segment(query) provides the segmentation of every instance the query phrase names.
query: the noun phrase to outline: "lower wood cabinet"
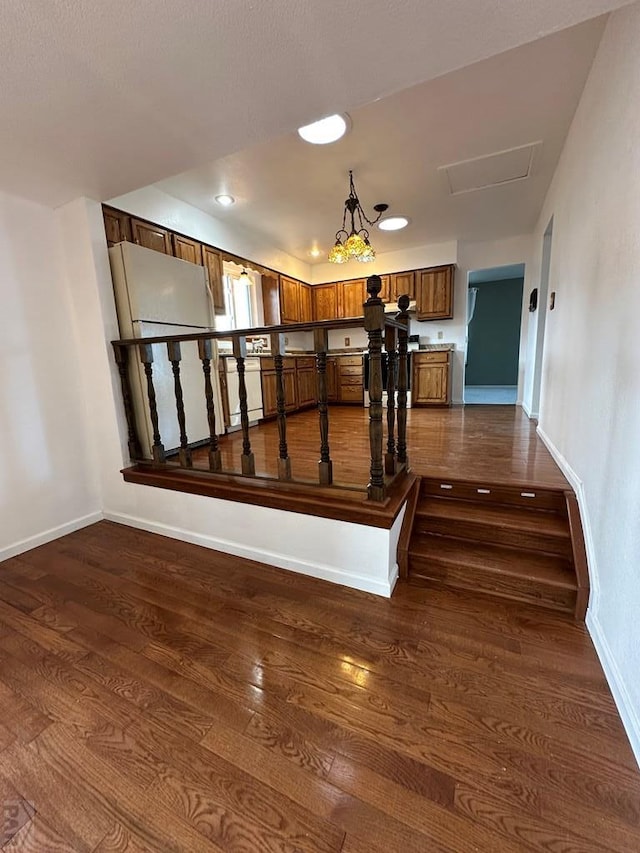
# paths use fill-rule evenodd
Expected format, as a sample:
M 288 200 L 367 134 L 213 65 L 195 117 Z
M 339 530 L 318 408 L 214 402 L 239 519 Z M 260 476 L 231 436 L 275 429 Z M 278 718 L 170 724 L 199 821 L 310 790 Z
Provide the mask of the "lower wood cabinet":
M 263 407 L 263 414 L 264 418 L 275 416 L 277 412 L 277 385 L 274 358 L 261 358 L 261 372 Z M 285 396 L 285 411 L 289 413 L 298 410 L 298 400 L 295 357 L 283 357 L 283 381 Z
M 363 360 L 362 356 L 339 356 L 336 358 L 337 364 L 337 379 L 338 385 L 337 402 L 344 403 L 364 404 L 364 373 Z
M 317 405 L 317 379 L 315 357 L 297 357 L 296 362 L 297 396 L 298 404 L 298 408 L 303 408 Z
M 338 402 L 338 361 L 336 357 L 328 357 L 327 361 L 326 372 L 327 398 L 328 402 Z
M 412 352 L 412 364 L 411 403 L 412 407 L 432 405 L 446 406 L 451 404 L 451 351 L 436 351 L 434 352 Z

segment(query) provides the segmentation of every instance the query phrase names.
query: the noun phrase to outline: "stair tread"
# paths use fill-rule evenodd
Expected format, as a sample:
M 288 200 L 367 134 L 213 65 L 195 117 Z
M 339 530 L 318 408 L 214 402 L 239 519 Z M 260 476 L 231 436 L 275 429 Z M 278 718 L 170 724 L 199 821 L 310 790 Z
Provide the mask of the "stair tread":
M 505 546 L 479 543 L 428 534 L 414 537 L 409 548 L 409 558 L 424 558 L 434 560 L 441 564 L 464 567 L 485 572 L 547 583 L 556 586 L 574 590 L 577 586 L 575 575 L 568 561 L 561 557 L 531 552 L 524 552 Z M 411 574 L 420 575 L 420 570 L 412 569 Z
M 491 525 L 513 530 L 518 530 L 569 539 L 569 532 L 567 520 L 552 511 L 546 510 L 531 509 L 524 507 L 491 504 L 441 497 L 422 497 L 416 511 L 416 518 L 432 517 L 445 518 L 454 521 L 470 522 Z

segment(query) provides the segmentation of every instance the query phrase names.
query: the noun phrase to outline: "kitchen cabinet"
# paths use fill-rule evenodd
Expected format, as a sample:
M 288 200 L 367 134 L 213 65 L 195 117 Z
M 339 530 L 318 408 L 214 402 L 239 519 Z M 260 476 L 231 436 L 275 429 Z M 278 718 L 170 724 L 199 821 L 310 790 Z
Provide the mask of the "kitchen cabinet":
M 338 360 L 334 357 L 328 357 L 326 367 L 326 375 L 327 397 L 328 402 L 338 402 Z
M 171 239 L 171 232 L 158 226 L 132 217 L 130 221 L 131 225 L 131 234 L 133 242 L 146 248 L 166 254 L 171 255 L 173 254 Z
M 178 234 L 172 234 L 173 252 L 174 256 L 191 263 L 199 265 L 203 265 L 202 254 L 202 245 L 196 241 Z
M 451 405 L 451 351 L 432 351 L 430 352 L 412 352 L 412 407 L 432 405 Z
M 364 379 L 363 360 L 362 356 L 341 356 L 337 358 L 337 366 L 338 402 L 343 403 L 354 403 L 364 405 Z
M 277 412 L 277 397 L 276 390 L 277 384 L 274 358 L 261 358 L 261 377 L 263 410 L 265 418 L 275 416 Z M 285 396 L 285 412 L 290 413 L 298 409 L 298 400 L 296 374 L 296 359 L 292 357 L 283 357 L 283 381 Z
M 299 322 L 300 314 L 299 292 L 300 282 L 281 275 L 280 278 L 280 305 L 281 321 L 283 324 Z
M 366 300 L 366 283 L 365 279 L 358 279 L 356 280 L 346 281 L 339 283 L 341 291 L 341 301 L 338 306 L 339 310 L 339 317 L 346 318 L 363 316 L 363 304 Z
M 120 211 L 111 208 L 103 207 L 103 217 L 108 248 L 118 243 L 126 241 L 132 242 L 130 216 Z
M 416 312 L 418 320 L 449 319 L 453 318 L 453 301 L 454 265 L 445 265 L 416 271 Z
M 392 299 L 391 284 L 391 275 L 380 275 L 381 283 L 381 290 L 379 296 L 383 302 L 388 303 L 394 300 Z M 368 299 L 368 292 L 367 297 Z
M 317 405 L 317 389 L 316 366 L 315 357 L 296 357 L 296 372 L 298 408 L 303 408 Z
M 275 274 L 269 274 L 263 273 L 261 277 L 262 294 L 263 300 L 264 322 L 264 326 L 280 325 L 281 321 L 279 292 L 280 294 L 279 277 Z
M 310 288 L 312 299 L 313 319 L 316 321 L 336 319 L 339 315 L 338 310 L 338 286 L 335 282 L 330 284 L 316 285 Z
M 202 247 L 202 253 L 203 263 L 208 273 L 210 291 L 212 296 L 214 308 L 216 314 L 225 314 L 226 310 L 222 277 L 222 261 L 220 253 L 206 245 Z
M 312 322 L 313 317 L 311 289 L 307 284 L 299 283 L 299 322 Z
M 407 294 L 411 300 L 415 299 L 415 271 L 401 273 L 395 273 L 390 276 L 390 291 L 391 297 L 390 301 L 396 303 L 400 296 Z

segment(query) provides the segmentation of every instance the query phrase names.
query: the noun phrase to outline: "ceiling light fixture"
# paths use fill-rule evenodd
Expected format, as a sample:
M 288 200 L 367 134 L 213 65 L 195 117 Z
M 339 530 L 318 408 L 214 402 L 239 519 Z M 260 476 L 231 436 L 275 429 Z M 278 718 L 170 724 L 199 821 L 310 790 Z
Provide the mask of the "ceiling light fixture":
M 365 214 L 358 198 L 355 188 L 352 171 L 349 171 L 350 186 L 349 197 L 345 200 L 342 227 L 336 233 L 335 244 L 328 254 L 328 262 L 343 264 L 352 258 L 362 262 L 370 262 L 375 260 L 375 252 L 369 241 L 369 233 L 364 226 L 364 221 L 370 226 L 374 225 L 388 208 L 388 204 L 382 203 L 374 205 L 374 211 L 379 215 L 371 221 Z M 347 216 L 350 217 L 350 232 L 346 232 Z
M 322 253 L 320 249 L 316 246 L 315 246 L 311 249 L 310 249 L 308 254 L 312 257 L 315 258 L 319 257 Z
M 394 231 L 402 229 L 408 225 L 410 220 L 404 216 L 392 216 L 381 220 L 378 224 L 378 229 L 389 231 Z
M 336 141 L 345 135 L 350 126 L 350 118 L 345 114 L 334 114 L 302 127 L 298 129 L 298 134 L 303 140 L 312 144 L 322 145 L 331 143 Z
M 243 284 L 249 286 L 254 283 L 252 278 L 246 269 L 243 269 L 239 277 L 239 281 Z
M 220 194 L 215 197 L 215 201 L 223 207 L 227 207 L 232 205 L 235 203 L 235 199 L 233 196 L 226 194 Z

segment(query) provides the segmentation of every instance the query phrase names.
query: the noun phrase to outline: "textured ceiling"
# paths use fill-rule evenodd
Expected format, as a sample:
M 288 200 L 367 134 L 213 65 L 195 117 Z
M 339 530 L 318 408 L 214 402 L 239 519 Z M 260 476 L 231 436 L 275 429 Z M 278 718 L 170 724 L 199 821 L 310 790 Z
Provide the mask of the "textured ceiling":
M 390 203 L 389 214 L 406 214 L 412 222 L 405 230 L 391 233 L 372 229 L 372 243 L 378 252 L 458 239 L 478 241 L 528 233 L 535 224 L 602 33 L 604 19 L 600 17 L 352 110 L 352 131 L 335 145 L 315 146 L 302 142 L 294 132 L 157 183 L 162 190 L 231 224 L 261 232 L 270 243 L 307 262 L 314 262 L 308 253 L 314 243 L 323 252 L 315 263 L 323 263 L 341 221 L 344 201 L 348 193 L 348 170 L 353 169 L 358 193 L 369 217 L 376 202 Z M 444 165 L 466 161 L 488 179 L 501 177 L 495 168 L 487 172 L 486 161 L 472 159 L 536 142 L 530 178 L 452 196 Z M 235 206 L 222 210 L 213 197 L 226 191 L 238 198 Z M 524 172 L 528 167 L 531 149 L 526 149 Z
M 298 0 L 98 0 L 3 0 L 0 33 L 0 188 L 56 206 L 80 194 L 109 198 L 280 135 L 327 112 L 347 110 L 626 4 L 617 0 L 395 0 L 373 3 L 368 0 L 305 2 Z

